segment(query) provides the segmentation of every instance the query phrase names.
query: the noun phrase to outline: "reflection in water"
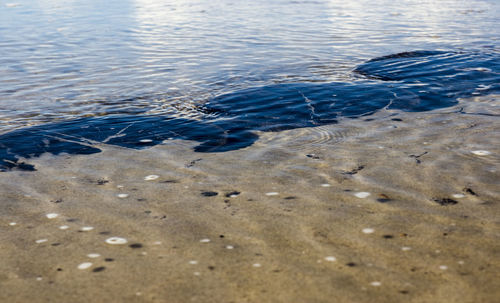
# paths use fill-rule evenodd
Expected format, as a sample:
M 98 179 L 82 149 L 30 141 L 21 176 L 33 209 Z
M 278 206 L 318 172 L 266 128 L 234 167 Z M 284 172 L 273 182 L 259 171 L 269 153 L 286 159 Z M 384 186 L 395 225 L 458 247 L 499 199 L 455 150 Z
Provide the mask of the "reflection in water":
M 258 138 L 254 131 L 276 131 L 336 123 L 339 117 L 355 118 L 373 113 L 384 108 L 408 111 L 425 111 L 451 106 L 457 103 L 457 98 L 480 94 L 497 93 L 500 89 L 500 77 L 499 54 L 495 52 L 462 52 L 417 51 L 397 54 L 373 59 L 357 67 L 354 72 L 375 80 L 361 80 L 350 82 L 276 84 L 238 91 L 213 98 L 197 111 L 206 118 L 199 121 L 163 115 L 124 115 L 99 118 L 86 118 L 16 130 L 0 136 L 0 169 L 6 170 L 13 168 L 33 170 L 33 166 L 18 160 L 38 156 L 46 152 L 53 153 L 89 154 L 100 152 L 95 143 L 109 144 L 138 149 L 159 144 L 171 138 L 191 140 L 201 143 L 194 150 L 200 152 L 221 152 L 239 149 L 251 145 Z
M 402 3 L 388 0 L 334 1 L 330 0 L 308 1 L 258 1 L 143 0 L 79 1 L 25 0 L 17 6 L 1 6 L 0 13 L 0 133 L 24 126 L 91 116 L 103 116 L 113 114 L 183 114 L 178 108 L 192 108 L 211 97 L 253 87 L 284 83 L 352 81 L 351 68 L 367 59 L 385 54 L 418 49 L 440 49 L 475 48 L 498 43 L 496 35 L 499 1 L 479 0 L 468 1 L 446 0 L 441 2 L 409 0 Z

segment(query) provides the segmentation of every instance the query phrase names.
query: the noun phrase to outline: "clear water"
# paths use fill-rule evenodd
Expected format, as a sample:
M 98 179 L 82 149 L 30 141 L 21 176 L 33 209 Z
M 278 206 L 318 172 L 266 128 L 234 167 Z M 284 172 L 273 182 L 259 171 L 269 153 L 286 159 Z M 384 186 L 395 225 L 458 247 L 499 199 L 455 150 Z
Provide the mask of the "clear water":
M 397 1 L 193 1 L 124 0 L 116 1 L 27 1 L 0 2 L 0 132 L 26 125 L 71 118 L 122 113 L 163 113 L 190 108 L 192 103 L 202 102 L 208 98 L 240 89 L 275 83 L 346 80 L 351 77 L 350 71 L 359 63 L 377 56 L 419 49 L 466 49 L 499 46 L 498 22 L 500 4 L 497 0 Z
M 5 148 L 18 147 L 27 133 L 44 131 L 75 132 L 68 125 L 77 126 L 83 138 L 96 139 L 88 130 L 94 128 L 111 132 L 121 125 L 137 118 L 135 140 L 156 126 L 165 128 L 157 137 L 146 138 L 161 141 L 187 128 L 189 133 L 175 136 L 204 142 L 205 125 L 198 122 L 213 114 L 230 121 L 210 123 L 212 140 L 202 152 L 219 145 L 221 140 L 237 144 L 221 151 L 244 147 L 255 141 L 254 130 L 276 130 L 333 123 L 337 116 L 360 116 L 391 104 L 390 96 L 371 104 L 372 96 L 400 95 L 407 104 L 413 99 L 432 98 L 431 106 L 391 105 L 408 111 L 443 107 L 453 103 L 464 86 L 470 94 L 474 88 L 488 87 L 498 91 L 498 22 L 500 3 L 494 0 L 480 1 L 384 1 L 169 1 L 147 0 L 125 1 L 27 1 L 0 4 L 0 130 Z M 460 54 L 458 58 L 442 61 L 421 57 L 418 65 L 430 61 L 429 66 L 411 67 L 406 59 L 379 66 L 373 60 L 365 71 L 356 68 L 375 57 L 415 50 L 445 51 L 445 57 Z M 20 155 L 64 151 L 60 144 L 47 149 L 36 143 L 26 147 Z M 435 96 L 421 96 L 422 89 L 417 87 L 422 81 L 430 90 L 446 86 L 452 85 Z M 315 97 L 323 117 L 311 117 L 310 96 Z M 339 104 L 332 109 L 326 97 L 340 91 Z M 434 73 L 444 70 L 429 82 L 425 73 L 411 79 L 419 69 Z M 10 130 L 41 124 L 39 128 L 9 135 Z M 487 60 L 490 74 L 473 71 Z M 377 80 L 403 81 L 410 77 L 400 88 Z M 270 107 L 262 112 L 262 105 L 269 103 L 269 96 L 261 96 L 267 89 L 273 96 Z M 405 78 L 381 79 L 402 70 Z M 284 96 L 293 102 L 283 108 L 278 101 Z M 434 99 L 454 97 L 438 105 Z M 241 101 L 252 95 L 257 102 Z M 160 117 L 179 120 L 158 122 Z M 88 117 L 109 116 L 109 120 Z M 286 122 L 269 121 L 278 117 Z M 117 144 L 127 146 L 132 144 L 128 141 Z M 234 137 L 220 137 L 228 132 Z M 361 83 L 360 76 L 367 78 Z M 60 121 L 64 124 L 49 124 Z

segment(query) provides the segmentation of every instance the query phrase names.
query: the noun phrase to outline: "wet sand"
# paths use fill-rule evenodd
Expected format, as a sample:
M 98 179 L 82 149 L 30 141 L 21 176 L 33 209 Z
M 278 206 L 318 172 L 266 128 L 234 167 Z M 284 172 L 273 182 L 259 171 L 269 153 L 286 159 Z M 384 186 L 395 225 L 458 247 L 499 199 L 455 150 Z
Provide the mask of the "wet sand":
M 12 171 L 0 174 L 1 209 L 0 214 L 0 302 L 497 302 L 500 295 L 500 192 L 500 136 L 498 95 L 468 99 L 454 107 L 426 113 L 403 113 L 395 111 L 382 111 L 362 119 L 346 119 L 335 125 L 300 129 L 277 133 L 263 133 L 254 145 L 241 150 L 222 153 L 195 153 L 191 149 L 197 142 L 168 141 L 163 145 L 140 151 L 102 145 L 103 153 L 84 156 L 45 155 L 29 161 L 37 166 L 37 172 Z M 126 245 L 105 243 L 111 236 L 127 239 Z

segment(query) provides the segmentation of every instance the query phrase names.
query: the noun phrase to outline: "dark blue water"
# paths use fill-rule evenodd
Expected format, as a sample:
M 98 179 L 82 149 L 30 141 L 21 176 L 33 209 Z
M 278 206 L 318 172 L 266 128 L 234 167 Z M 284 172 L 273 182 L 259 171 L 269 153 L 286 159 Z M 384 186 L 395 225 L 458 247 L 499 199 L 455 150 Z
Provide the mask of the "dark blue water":
M 224 1 L 96 0 L 64 2 L 26 0 L 0 5 L 0 169 L 5 170 L 13 168 L 34 169 L 29 163 L 23 164 L 21 158 L 36 157 L 45 152 L 54 153 L 86 154 L 99 152 L 97 142 L 133 148 L 142 148 L 159 144 L 170 138 L 199 141 L 196 152 L 223 152 L 248 147 L 259 138 L 254 131 L 275 131 L 337 123 L 341 117 L 359 118 L 385 108 L 413 112 L 448 107 L 457 104 L 457 98 L 498 92 L 498 25 L 500 2 L 493 0 L 396 1 L 380 0 L 339 1 L 335 0 L 313 1 Z
M 385 108 L 413 112 L 427 111 L 456 105 L 458 98 L 500 92 L 500 54 L 495 51 L 469 52 L 415 51 L 396 54 L 373 59 L 355 68 L 353 72 L 359 74 L 361 79 L 350 82 L 276 84 L 241 90 L 213 98 L 199 107 L 200 114 L 207 117 L 201 120 L 178 118 L 167 115 L 119 115 L 85 118 L 15 130 L 0 136 L 0 168 L 4 170 L 14 168 L 33 170 L 34 166 L 19 161 L 19 157 L 28 158 L 46 153 L 91 154 L 101 152 L 93 143 L 103 143 L 138 149 L 159 144 L 170 138 L 191 140 L 201 142 L 194 150 L 198 152 L 225 152 L 249 146 L 258 138 L 254 131 L 277 131 L 336 123 L 339 117 L 359 118 Z

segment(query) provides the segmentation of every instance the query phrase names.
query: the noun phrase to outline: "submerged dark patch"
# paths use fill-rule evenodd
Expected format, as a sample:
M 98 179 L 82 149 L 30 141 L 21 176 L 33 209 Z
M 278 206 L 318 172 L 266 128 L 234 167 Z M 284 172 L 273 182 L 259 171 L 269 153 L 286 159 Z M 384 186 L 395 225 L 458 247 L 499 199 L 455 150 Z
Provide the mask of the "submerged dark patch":
M 500 91 L 499 56 L 497 52 L 465 52 L 415 51 L 375 58 L 360 65 L 352 71 L 363 78 L 350 83 L 339 82 L 325 83 L 300 83 L 278 84 L 242 90 L 215 97 L 199 108 L 200 113 L 209 113 L 205 119 L 197 120 L 151 115 L 123 115 L 85 118 L 24 128 L 0 135 L 0 170 L 18 169 L 23 170 L 35 170 L 34 166 L 21 160 L 40 156 L 44 153 L 59 154 L 92 154 L 100 152 L 100 144 L 107 144 L 136 149 L 141 149 L 157 145 L 170 138 L 195 141 L 200 143 L 193 149 L 198 152 L 222 152 L 240 149 L 252 145 L 258 138 L 254 131 L 277 131 L 336 123 L 339 117 L 360 118 L 385 108 L 414 112 L 425 111 L 452 106 L 457 103 L 457 98 Z M 307 157 L 317 158 L 313 154 Z

